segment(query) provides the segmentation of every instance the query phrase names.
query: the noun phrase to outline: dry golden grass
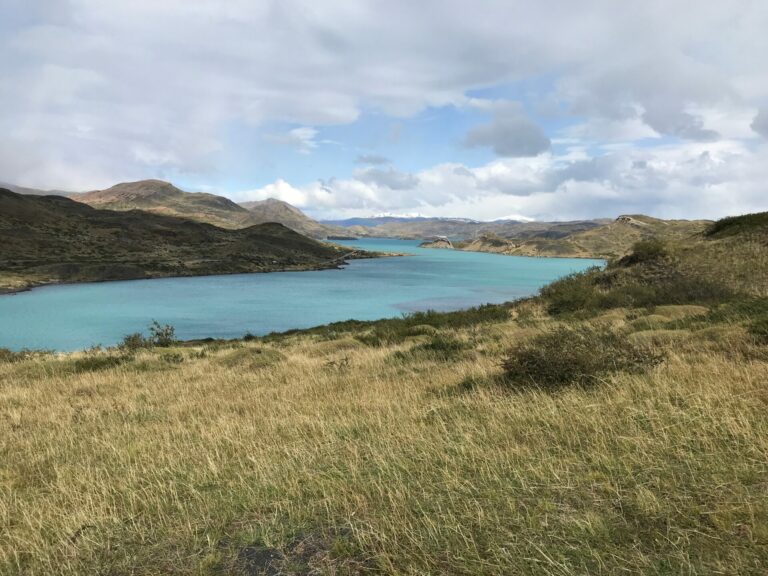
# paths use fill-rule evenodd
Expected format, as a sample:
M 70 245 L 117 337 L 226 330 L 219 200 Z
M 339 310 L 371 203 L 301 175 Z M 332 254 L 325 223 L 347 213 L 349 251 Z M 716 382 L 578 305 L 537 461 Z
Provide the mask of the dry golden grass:
M 397 346 L 366 348 L 347 336 L 331 342 L 304 335 L 271 345 L 253 343 L 234 348 L 168 350 L 146 352 L 114 368 L 81 373 L 71 367 L 80 355 L 0 364 L 0 574 L 257 574 L 259 551 L 272 548 L 285 552 L 284 573 L 496 574 L 764 574 L 768 568 L 768 362 L 743 338 L 719 348 L 693 333 L 663 364 L 644 376 L 615 375 L 596 387 L 549 393 L 532 389 L 512 393 L 492 384 L 505 348 L 517 339 L 537 333 L 547 321 L 537 316 L 538 325 L 522 327 L 514 321 L 460 332 L 472 349 L 452 360 L 436 362 L 421 356 L 394 355 L 423 340 L 422 335 Z M 461 386 L 468 378 L 486 385 Z

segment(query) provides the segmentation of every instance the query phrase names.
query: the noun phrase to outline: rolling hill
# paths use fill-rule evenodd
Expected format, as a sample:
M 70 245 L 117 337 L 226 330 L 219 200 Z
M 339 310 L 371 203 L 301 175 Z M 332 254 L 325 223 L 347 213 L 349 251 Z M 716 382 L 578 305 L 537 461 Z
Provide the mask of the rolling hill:
M 118 184 L 108 189 L 69 195 L 70 198 L 97 208 L 122 211 L 138 210 L 212 224 L 221 228 L 237 229 L 269 222 L 278 222 L 299 233 L 315 238 L 324 238 L 340 231 L 338 229 L 320 224 L 306 216 L 298 209 L 286 203 L 273 199 L 240 205 L 224 197 L 207 193 L 193 193 L 183 191 L 167 182 L 156 180 L 145 180 Z
M 423 240 L 443 236 L 456 240 L 469 240 L 485 235 L 496 235 L 506 237 L 524 237 L 540 235 L 546 235 L 553 238 L 565 236 L 574 232 L 583 231 L 595 228 L 610 221 L 604 219 L 564 222 L 525 222 L 513 220 L 501 220 L 486 222 L 460 218 L 424 218 L 388 217 L 358 218 L 321 222 L 345 228 L 350 233 L 365 237 L 387 237 L 415 239 Z
M 244 202 L 239 205 L 249 211 L 252 223 L 271 222 L 279 222 L 292 229 L 305 235 L 316 238 L 326 238 L 330 236 L 341 236 L 346 235 L 350 232 L 343 228 L 320 223 L 306 216 L 302 211 L 288 203 L 277 199 L 270 198 L 262 201 Z
M 267 223 L 236 230 L 228 230 L 207 224 L 151 212 L 102 210 L 59 196 L 25 196 L 0 188 L 0 290 L 13 291 L 41 284 L 142 278 L 329 268 L 337 266 L 344 255 L 342 249 L 307 238 L 278 223 Z
M 675 241 L 682 240 L 704 231 L 710 221 L 663 220 L 641 215 L 624 215 L 611 222 L 582 230 L 576 229 L 572 231 L 554 226 L 548 230 L 528 230 L 511 237 L 505 237 L 495 234 L 482 234 L 478 237 L 459 244 L 457 248 L 469 251 L 477 251 L 524 256 L 618 258 L 628 253 L 636 242 L 653 238 Z

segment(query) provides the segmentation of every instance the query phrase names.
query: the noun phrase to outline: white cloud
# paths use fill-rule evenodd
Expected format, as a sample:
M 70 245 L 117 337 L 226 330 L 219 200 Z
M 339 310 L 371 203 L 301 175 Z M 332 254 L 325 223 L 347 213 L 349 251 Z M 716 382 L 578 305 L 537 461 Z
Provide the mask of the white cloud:
M 318 132 L 315 128 L 309 127 L 298 127 L 290 130 L 284 133 L 270 134 L 266 137 L 271 141 L 280 144 L 291 146 L 303 154 L 308 154 L 319 145 L 316 139 Z
M 296 187 L 281 180 L 252 194 L 273 193 L 320 212 L 415 211 L 483 217 L 512 213 L 533 216 L 586 214 L 588 210 L 617 211 L 630 208 L 667 214 L 714 213 L 719 193 L 723 209 L 757 207 L 756 183 L 765 178 L 766 153 L 758 134 L 767 135 L 768 67 L 768 3 L 749 0 L 692 3 L 686 0 L 571 1 L 477 0 L 469 11 L 465 0 L 379 1 L 282 0 L 278 2 L 200 0 L 40 0 L 0 3 L 0 178 L 32 186 L 81 189 L 101 188 L 120 180 L 183 174 L 207 184 L 231 164 L 229 133 L 287 124 L 298 128 L 271 137 L 306 154 L 316 150 L 323 127 L 356 122 L 364 112 L 404 119 L 431 106 L 487 107 L 491 122 L 468 129 L 466 144 L 493 148 L 501 158 L 479 168 L 447 163 L 406 174 L 391 167 L 359 170 L 348 177 Z M 476 90 L 529 84 L 540 86 L 531 97 L 556 125 L 578 123 L 570 129 L 541 131 L 518 106 L 469 98 Z M 686 142 L 656 149 L 633 145 L 639 139 Z M 566 154 L 549 152 L 549 140 L 572 147 Z M 408 131 L 399 123 L 390 136 L 395 140 Z
M 527 157 L 536 156 L 548 150 L 551 143 L 540 127 L 528 118 L 518 102 L 494 102 L 489 104 L 493 114 L 492 122 L 473 127 L 465 136 L 464 144 L 469 147 L 491 147 L 498 156 L 507 157 Z M 478 106 L 478 100 L 473 102 Z
M 282 181 L 241 195 L 248 199 L 261 199 L 272 196 L 294 203 L 320 217 L 367 216 L 377 213 L 419 213 L 430 216 L 460 216 L 491 221 L 513 213 L 516 217 L 553 220 L 589 218 L 639 212 L 673 218 L 714 218 L 724 214 L 765 209 L 764 183 L 768 178 L 768 144 L 754 149 L 737 141 L 683 143 L 652 148 L 621 150 L 591 159 L 546 154 L 533 158 L 502 159 L 474 168 L 458 164 L 442 164 L 416 173 L 417 185 L 406 191 L 398 191 L 356 178 L 313 183 L 295 188 Z

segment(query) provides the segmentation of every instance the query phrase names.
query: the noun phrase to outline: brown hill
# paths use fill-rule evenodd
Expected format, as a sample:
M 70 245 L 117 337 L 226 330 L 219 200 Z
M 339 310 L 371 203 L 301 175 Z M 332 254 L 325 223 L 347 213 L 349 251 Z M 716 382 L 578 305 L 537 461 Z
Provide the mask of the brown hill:
M 236 229 L 256 224 L 248 211 L 227 198 L 207 193 L 193 193 L 182 191 L 171 184 L 160 180 L 144 180 L 142 181 L 118 184 L 108 189 L 70 195 L 71 198 L 97 208 L 122 211 L 137 210 L 203 222 L 224 228 Z
M 244 202 L 239 205 L 249 212 L 254 223 L 269 222 L 279 222 L 296 231 L 311 237 L 320 238 L 326 238 L 332 236 L 348 235 L 349 231 L 343 228 L 322 224 L 306 216 L 302 211 L 288 203 L 277 199 L 270 198 L 262 201 Z
M 39 284 L 157 277 L 315 269 L 336 267 L 345 254 L 342 249 L 307 238 L 277 223 L 262 224 L 236 230 L 229 230 L 180 218 L 133 210 L 127 211 L 101 210 L 63 197 L 22 195 L 0 188 L 0 290 L 16 290 Z
M 167 182 L 156 180 L 145 180 L 118 184 L 108 189 L 68 195 L 73 199 L 96 208 L 124 211 L 131 210 L 138 210 L 203 222 L 224 228 L 237 229 L 269 222 L 276 222 L 282 224 L 295 231 L 314 238 L 324 238 L 340 231 L 336 228 L 323 225 L 306 216 L 298 209 L 284 202 L 273 199 L 240 205 L 224 197 L 207 193 L 194 193 L 183 191 Z
M 658 238 L 669 241 L 678 241 L 703 232 L 710 223 L 709 221 L 663 220 L 641 215 L 624 215 L 609 223 L 555 237 L 549 232 L 545 230 L 539 233 L 533 232 L 521 237 L 501 237 L 497 235 L 485 234 L 473 240 L 463 243 L 459 247 L 464 250 L 490 252 L 512 255 L 563 257 L 581 257 L 615 259 L 628 254 L 636 242 L 653 238 Z

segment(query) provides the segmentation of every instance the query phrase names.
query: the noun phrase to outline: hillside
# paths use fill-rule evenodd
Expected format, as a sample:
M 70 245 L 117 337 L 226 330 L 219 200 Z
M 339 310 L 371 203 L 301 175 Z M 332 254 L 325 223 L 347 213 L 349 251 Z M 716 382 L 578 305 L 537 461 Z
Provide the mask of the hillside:
M 570 276 L 543 289 L 538 297 L 515 303 L 444 314 L 422 313 L 374 322 L 347 322 L 261 338 L 154 345 L 132 337 L 122 348 L 63 354 L 0 351 L 0 438 L 0 513 L 5 529 L 0 545 L 0 574 L 115 574 L 479 574 L 765 574 L 768 569 L 768 420 L 766 416 L 768 359 L 768 216 L 755 215 L 717 223 L 700 234 L 666 243 L 646 241 L 607 268 Z
M 618 258 L 628 253 L 636 242 L 653 238 L 662 238 L 669 241 L 683 240 L 703 231 L 710 222 L 706 221 L 663 220 L 641 215 L 624 215 L 611 222 L 586 229 L 573 231 L 552 229 L 539 231 L 533 230 L 510 237 L 504 237 L 494 234 L 484 234 L 458 245 L 461 250 L 488 252 L 511 255 L 555 257 Z
M 181 218 L 211 224 L 222 228 L 237 229 L 269 222 L 276 222 L 304 235 L 321 239 L 340 231 L 335 228 L 319 224 L 305 215 L 301 211 L 287 203 L 272 199 L 240 205 L 224 197 L 207 193 L 194 193 L 182 191 L 171 184 L 160 180 L 145 180 L 118 184 L 108 189 L 68 195 L 73 199 L 96 208 L 122 211 L 137 210 Z
M 206 193 L 193 193 L 182 191 L 169 183 L 157 179 L 118 184 L 108 189 L 69 195 L 73 199 L 96 208 L 122 211 L 137 210 L 203 222 L 224 228 L 236 229 L 259 223 L 251 220 L 251 214 L 239 205 L 224 197 Z
M 316 238 L 326 238 L 330 236 L 340 236 L 347 235 L 348 231 L 342 228 L 319 223 L 305 215 L 302 211 L 286 202 L 271 198 L 262 201 L 244 202 L 239 205 L 248 210 L 251 216 L 250 221 L 255 223 L 272 222 L 278 222 L 302 234 Z
M 258 225 L 238 230 L 227 230 L 210 225 L 147 212 L 100 210 L 66 198 L 53 196 L 27 196 L 0 189 L 0 289 L 10 290 L 51 283 L 248 272 L 314 269 L 338 266 L 341 249 L 312 240 L 276 223 Z
M 575 232 L 592 229 L 608 222 L 608 220 L 591 220 L 567 222 L 524 222 L 512 220 L 502 220 L 491 222 L 485 222 L 456 218 L 425 218 L 379 217 L 366 219 L 360 218 L 326 222 L 343 227 L 358 236 L 418 239 L 422 240 L 443 236 L 458 240 L 470 240 L 483 235 L 496 235 L 506 237 L 518 237 L 522 238 L 534 235 L 545 235 L 555 238 Z

